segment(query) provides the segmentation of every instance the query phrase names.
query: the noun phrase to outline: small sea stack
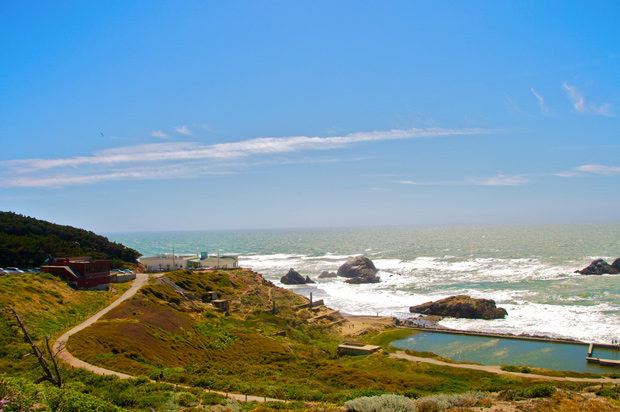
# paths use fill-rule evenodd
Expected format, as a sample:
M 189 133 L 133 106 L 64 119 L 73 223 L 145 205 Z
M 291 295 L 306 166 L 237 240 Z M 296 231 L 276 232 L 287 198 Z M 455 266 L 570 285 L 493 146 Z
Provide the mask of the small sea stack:
M 341 265 L 337 272 L 337 276 L 349 278 L 346 283 L 356 284 L 367 283 L 376 283 L 380 281 L 379 277 L 376 274 L 378 270 L 370 259 L 364 256 L 350 257 L 343 265 Z
M 312 283 L 316 283 L 308 276 L 305 278 L 292 268 L 291 268 L 288 273 L 281 278 L 281 283 L 288 285 L 298 285 Z
M 581 270 L 578 270 L 574 273 L 579 273 L 585 275 L 592 275 L 615 274 L 620 274 L 620 258 L 614 261 L 611 265 L 602 259 L 597 259 L 592 262 L 589 266 Z

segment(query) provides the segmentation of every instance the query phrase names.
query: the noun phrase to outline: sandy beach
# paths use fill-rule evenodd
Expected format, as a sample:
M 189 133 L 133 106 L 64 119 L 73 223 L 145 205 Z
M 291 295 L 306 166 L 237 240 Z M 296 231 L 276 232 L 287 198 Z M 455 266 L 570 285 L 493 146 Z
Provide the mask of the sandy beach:
M 354 337 L 362 335 L 372 331 L 379 331 L 387 328 L 396 326 L 396 318 L 380 316 L 359 316 L 347 315 L 344 322 L 341 323 L 341 333 L 345 336 Z

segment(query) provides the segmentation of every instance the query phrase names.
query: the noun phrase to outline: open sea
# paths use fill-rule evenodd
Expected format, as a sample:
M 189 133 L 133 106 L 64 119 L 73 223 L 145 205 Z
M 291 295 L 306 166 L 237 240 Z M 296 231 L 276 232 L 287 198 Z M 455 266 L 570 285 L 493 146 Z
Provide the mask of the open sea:
M 607 343 L 620 338 L 620 275 L 584 276 L 573 272 L 588 266 L 595 258 L 602 258 L 611 263 L 620 256 L 620 222 L 607 223 L 524 225 L 434 226 L 226 231 L 153 232 L 105 234 L 109 239 L 135 249 L 147 256 L 164 253 L 191 254 L 202 252 L 239 255 L 240 266 L 251 268 L 276 284 L 306 296 L 312 293 L 315 300 L 324 299 L 326 305 L 347 314 L 408 317 L 410 306 L 459 294 L 492 299 L 509 312 L 504 320 L 443 319 L 440 324 L 450 328 L 503 333 L 542 335 L 590 342 Z M 370 258 L 378 269 L 381 282 L 377 284 L 349 285 L 341 278 L 316 279 L 323 270 L 334 271 L 351 256 L 362 254 Z M 278 281 L 291 268 L 318 281 L 313 285 L 285 286 Z

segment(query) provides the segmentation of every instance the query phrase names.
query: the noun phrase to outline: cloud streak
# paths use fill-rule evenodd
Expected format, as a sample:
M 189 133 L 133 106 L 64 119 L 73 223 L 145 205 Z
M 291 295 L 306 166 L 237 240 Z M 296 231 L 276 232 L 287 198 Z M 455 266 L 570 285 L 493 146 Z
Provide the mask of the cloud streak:
M 495 176 L 483 178 L 470 178 L 462 180 L 452 181 L 447 181 L 425 182 L 406 180 L 408 181 L 399 181 L 401 184 L 417 186 L 520 186 L 530 182 L 530 178 L 525 175 L 517 175 L 507 176 L 500 173 Z
M 263 158 L 275 155 L 283 155 L 309 151 L 323 151 L 341 149 L 354 145 L 381 141 L 490 133 L 490 131 L 482 129 L 455 129 L 433 128 L 421 129 L 362 132 L 341 136 L 319 137 L 296 136 L 276 138 L 257 138 L 236 142 L 207 145 L 194 142 L 166 142 L 113 148 L 100 151 L 88 156 L 48 159 L 20 159 L 0 162 L 0 187 L 26 186 L 31 187 L 59 187 L 90 184 L 114 180 L 158 179 L 195 176 L 197 171 L 202 174 L 219 173 L 216 169 L 225 170 L 227 163 L 253 158 Z M 122 168 L 123 172 L 117 172 L 118 168 Z M 184 125 L 181 129 L 189 131 Z
M 476 178 L 470 179 L 470 182 L 475 185 L 484 186 L 519 186 L 527 183 L 531 180 L 524 175 L 517 175 L 507 176 L 500 173 L 495 176 L 488 178 L 482 178 L 484 179 Z
M 611 109 L 611 105 L 607 103 L 598 106 L 591 103 L 587 103 L 583 92 L 575 87 L 564 81 L 563 87 L 566 91 L 569 99 L 574 108 L 575 111 L 585 114 L 596 114 L 611 117 L 615 116 Z
M 159 138 L 169 138 L 169 136 L 167 134 L 160 130 L 156 131 L 151 132 L 151 136 Z
M 538 93 L 536 92 L 534 88 L 531 88 L 531 91 L 537 99 L 538 100 L 538 104 L 540 108 L 543 115 L 548 116 L 550 115 L 550 112 L 544 101 L 543 97 Z
M 179 133 L 190 136 L 194 135 L 193 134 L 187 127 L 186 125 L 182 125 L 184 126 L 176 127 L 174 130 Z

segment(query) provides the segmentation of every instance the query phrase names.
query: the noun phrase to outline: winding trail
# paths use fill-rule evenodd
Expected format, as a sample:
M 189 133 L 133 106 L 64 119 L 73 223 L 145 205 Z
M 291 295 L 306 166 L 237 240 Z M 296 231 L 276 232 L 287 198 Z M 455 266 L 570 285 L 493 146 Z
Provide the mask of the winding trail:
M 604 383 L 617 383 L 618 379 L 604 378 L 584 378 L 562 377 L 557 377 L 542 375 L 503 371 L 499 366 L 492 366 L 469 364 L 459 364 L 449 363 L 430 358 L 426 358 L 413 356 L 406 354 L 403 350 L 395 353 L 389 354 L 391 358 L 408 360 L 409 361 L 427 363 L 442 366 L 457 368 L 483 371 L 493 373 L 500 375 L 509 375 L 516 376 L 528 379 L 540 379 L 558 381 L 599 384 Z
M 104 315 L 125 301 L 134 296 L 139 289 L 147 283 L 149 279 L 149 275 L 144 273 L 138 273 L 130 288 L 114 302 L 91 317 L 79 325 L 66 332 L 56 340 L 53 346 L 53 352 L 56 353 L 58 358 L 73 367 L 84 369 L 100 375 L 115 375 L 122 379 L 136 378 L 134 376 L 102 368 L 85 362 L 73 356 L 65 347 L 70 336 L 90 326 L 96 322 Z M 236 400 L 245 402 L 254 401 L 263 402 L 267 401 L 286 402 L 286 401 L 278 399 L 240 394 L 236 394 L 207 390 L 210 392 L 219 394 Z M 184 385 L 174 385 L 184 387 Z
M 130 288 L 119 298 L 111 304 L 88 319 L 79 325 L 69 330 L 56 340 L 53 346 L 53 352 L 57 354 L 58 358 L 73 367 L 82 368 L 101 375 L 115 375 L 123 379 L 133 378 L 133 376 L 102 368 L 85 362 L 76 358 L 67 351 L 66 344 L 70 336 L 90 326 L 96 322 L 104 315 L 119 305 L 126 300 L 134 296 L 141 287 L 146 284 L 149 278 L 148 274 L 138 273 Z

